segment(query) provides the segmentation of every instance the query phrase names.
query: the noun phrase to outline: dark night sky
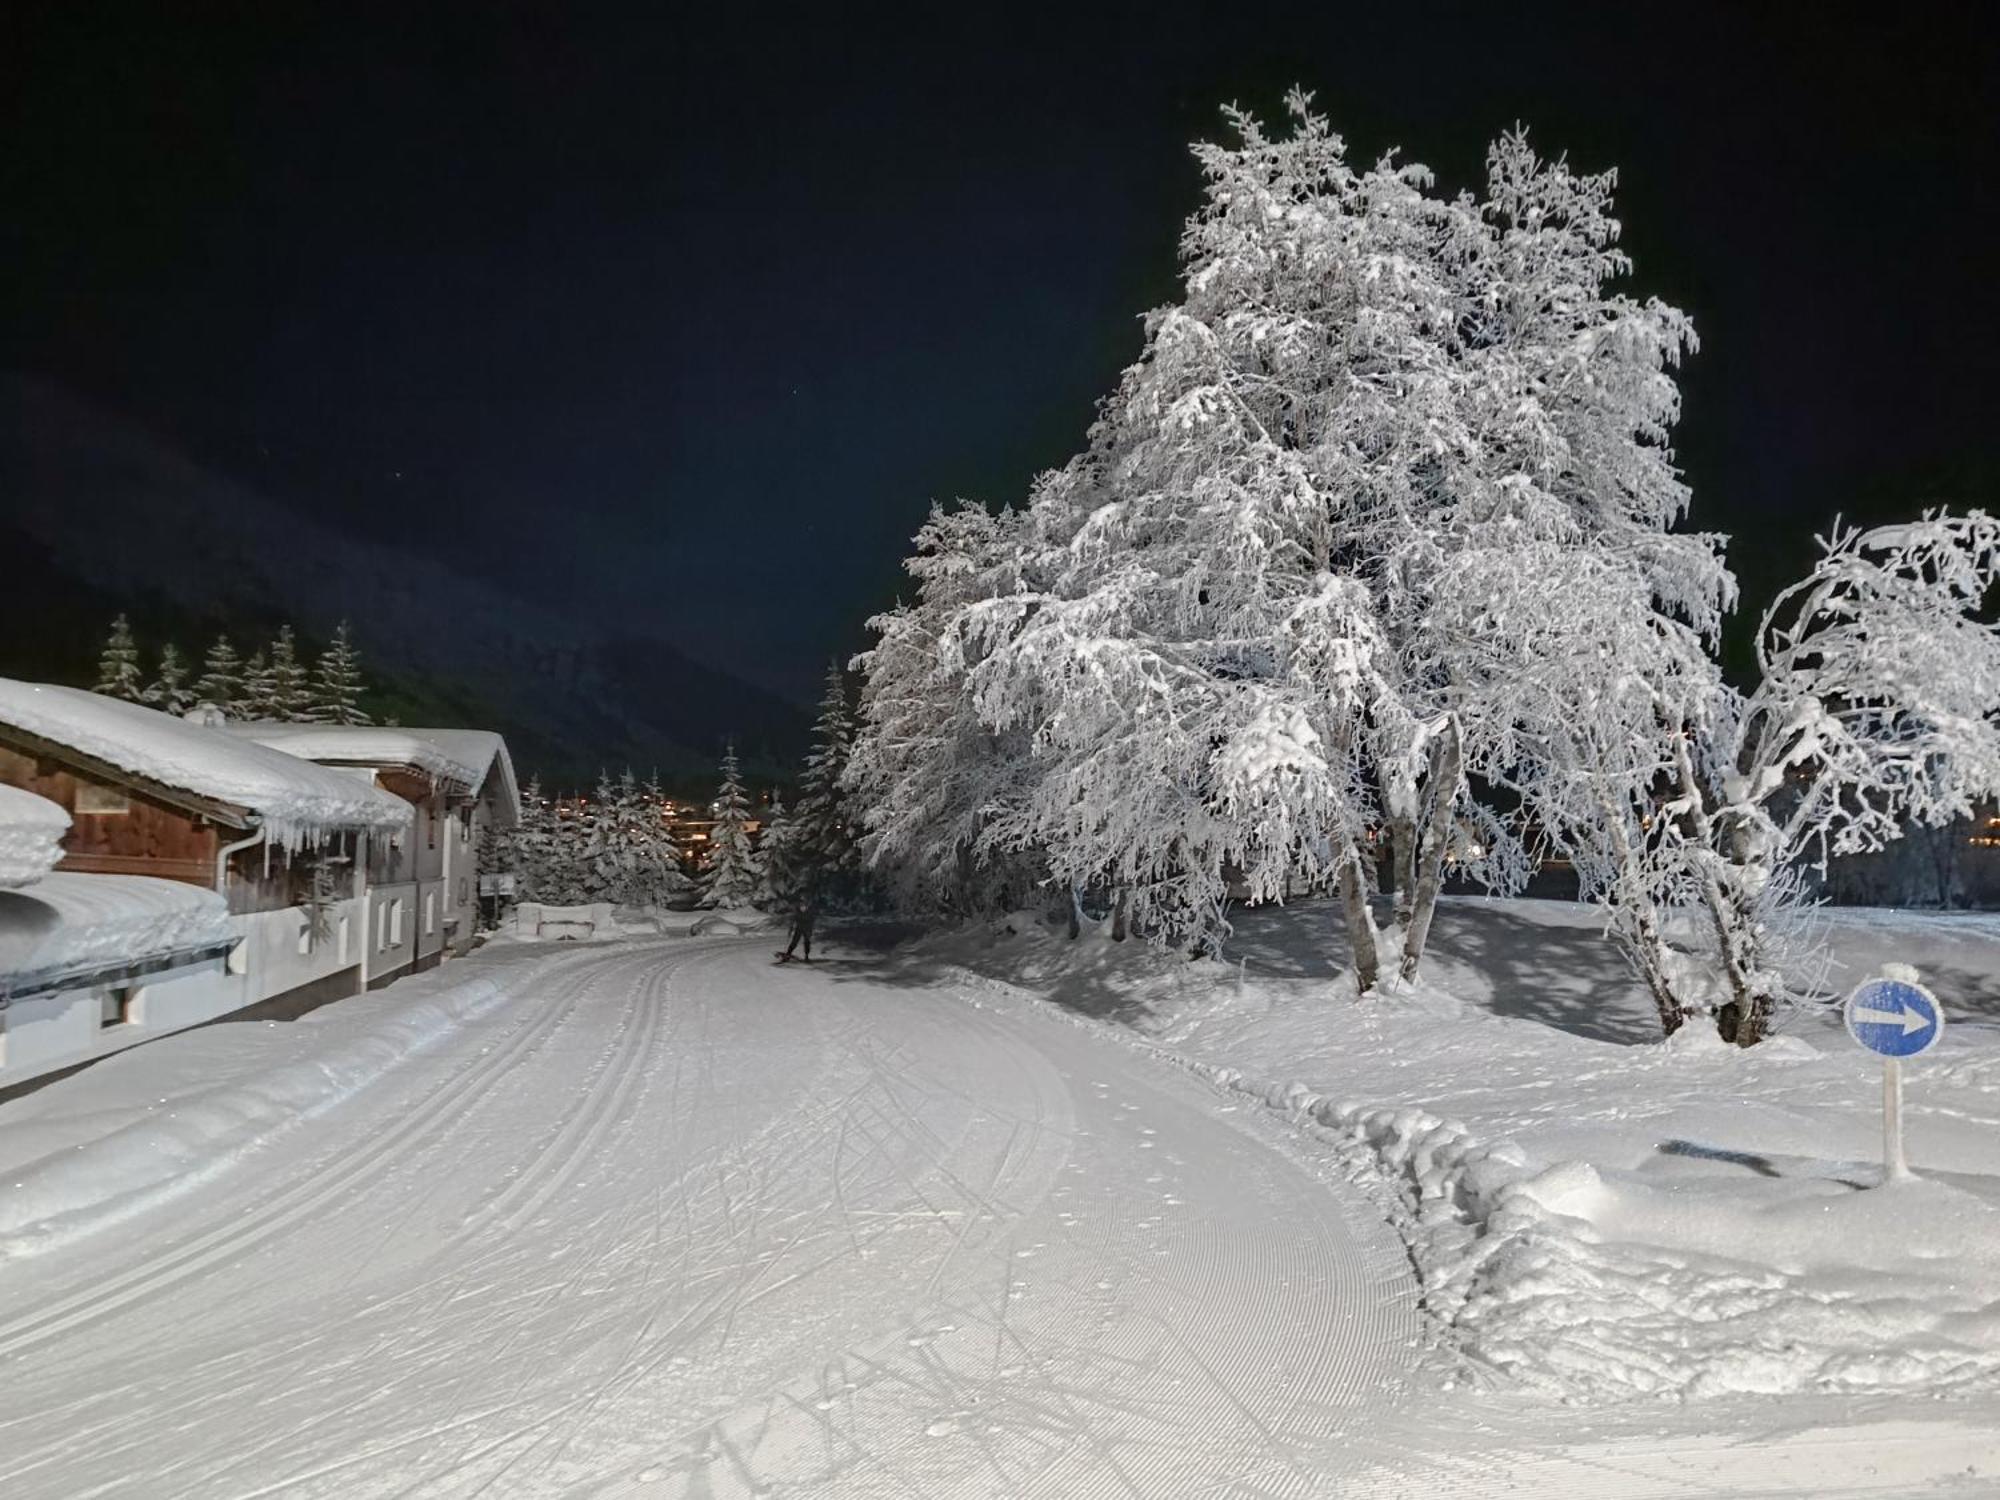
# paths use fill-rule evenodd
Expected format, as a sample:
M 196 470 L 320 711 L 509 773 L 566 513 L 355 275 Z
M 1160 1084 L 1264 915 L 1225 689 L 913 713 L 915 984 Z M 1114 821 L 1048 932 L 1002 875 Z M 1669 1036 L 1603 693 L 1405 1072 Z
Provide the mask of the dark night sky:
M 367 534 L 419 515 L 465 539 L 465 568 L 577 612 L 609 612 L 800 697 L 894 587 L 904 542 L 933 496 L 1018 500 L 1035 470 L 1066 458 L 1139 337 L 1138 314 L 1172 293 L 1176 232 L 1200 185 L 1184 150 L 1230 98 L 1272 113 L 1287 82 L 1310 86 L 1360 155 L 1398 144 L 1456 186 L 1476 173 L 1485 139 L 1518 118 L 1584 166 L 1618 165 L 1637 288 L 1689 306 L 1702 333 L 1679 446 L 1698 495 L 1696 522 L 1736 532 L 1735 560 L 1754 591 L 1808 556 L 1803 533 L 1831 516 L 1898 513 L 1925 499 L 1996 503 L 1995 24 L 1984 6 L 1243 6 L 924 10 L 795 20 L 781 7 L 563 9 L 281 5 L 105 7 L 10 7 L 0 27 L 9 115 L 0 166 L 0 363 L 49 375 L 139 421 L 209 463 Z

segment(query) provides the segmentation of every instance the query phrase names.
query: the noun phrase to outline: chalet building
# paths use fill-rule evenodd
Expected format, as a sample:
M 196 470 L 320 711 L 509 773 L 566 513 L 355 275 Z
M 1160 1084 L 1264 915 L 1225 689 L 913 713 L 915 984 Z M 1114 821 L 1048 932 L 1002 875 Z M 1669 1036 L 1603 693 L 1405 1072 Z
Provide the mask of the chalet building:
M 328 769 L 225 731 L 77 689 L 0 679 L 0 784 L 44 800 L 68 819 L 54 872 L 5 896 L 0 915 L 0 1089 L 187 1026 L 241 1013 L 291 1014 L 363 987 L 368 911 L 365 872 L 370 862 L 412 839 L 411 805 L 350 773 Z
M 470 951 L 478 926 L 478 849 L 492 834 L 515 826 L 520 800 L 511 761 L 501 736 L 487 731 L 358 726 L 254 723 L 228 726 L 233 735 L 305 760 L 334 773 L 357 776 L 404 802 L 408 832 L 398 840 L 372 844 L 368 862 L 364 955 L 365 985 L 376 987 L 402 975 L 432 968 L 447 956 Z

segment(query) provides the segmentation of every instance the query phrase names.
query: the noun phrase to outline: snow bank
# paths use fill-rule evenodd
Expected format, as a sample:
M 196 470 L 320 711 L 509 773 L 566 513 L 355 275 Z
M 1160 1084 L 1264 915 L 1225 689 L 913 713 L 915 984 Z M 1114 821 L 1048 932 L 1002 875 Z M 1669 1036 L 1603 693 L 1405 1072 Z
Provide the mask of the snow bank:
M 0 890 L 34 883 L 52 870 L 62 856 L 62 840 L 70 825 L 70 817 L 60 806 L 17 787 L 0 784 Z
M 1792 1034 L 1744 1052 L 1693 1026 L 1668 1043 L 1643 1041 L 1647 999 L 1567 903 L 1464 903 L 1441 908 L 1433 953 L 1453 983 L 1357 1003 L 1326 959 L 1326 909 L 1245 917 L 1235 964 L 1198 963 L 1089 935 L 1071 944 L 1031 917 L 918 945 L 917 960 L 942 959 L 1059 1001 L 1071 1012 L 1120 1021 L 1133 1042 L 1298 1123 L 1345 1167 L 1375 1181 L 1408 1246 L 1445 1359 L 1460 1376 L 1568 1401 L 1697 1400 L 1747 1393 L 2000 1392 L 2000 1181 L 1991 1168 L 2000 1110 L 2000 1030 L 1989 1017 L 2000 967 L 1991 919 L 1970 919 L 1943 935 L 1936 920 L 1828 919 L 1836 959 L 1856 969 L 1891 952 L 1925 965 L 1955 1023 L 1937 1054 L 1905 1070 L 1915 1181 L 1879 1189 L 1879 1068 L 1846 1040 L 1832 1014 L 1795 1017 Z
M 73 688 L 0 679 L 0 724 L 74 750 L 142 780 L 246 809 L 281 847 L 295 847 L 340 830 L 396 831 L 410 826 L 409 804 L 357 779 L 232 734 L 145 707 Z
M 495 761 L 506 756 L 501 736 L 491 731 L 422 729 L 399 727 L 301 724 L 255 722 L 228 725 L 228 733 L 309 761 L 374 766 L 409 766 L 462 791 L 476 791 L 483 785 Z
M 216 893 L 179 882 L 148 877 L 55 872 L 25 890 L 0 894 L 0 991 L 23 995 L 63 977 L 101 968 L 211 949 L 235 941 L 224 899 Z
M 305 1022 L 248 1029 L 288 1041 L 310 1038 L 290 1059 L 267 1067 L 270 1057 L 242 1059 L 233 1076 L 208 1087 L 187 1090 L 107 1133 L 95 1134 L 8 1169 L 0 1199 L 0 1261 L 40 1254 L 162 1202 L 229 1169 L 232 1164 L 362 1090 L 405 1059 L 437 1045 L 460 1027 L 548 976 L 547 964 L 516 964 L 469 977 L 434 975 L 328 1006 Z M 176 1049 L 201 1048 L 212 1032 L 246 1030 L 228 1025 L 150 1043 L 145 1060 L 128 1054 L 99 1065 L 74 1083 L 112 1087 L 118 1080 L 111 1070 L 139 1061 L 172 1073 Z M 59 1085 L 0 1110 L 0 1126 L 33 1128 L 31 1115 L 59 1105 Z

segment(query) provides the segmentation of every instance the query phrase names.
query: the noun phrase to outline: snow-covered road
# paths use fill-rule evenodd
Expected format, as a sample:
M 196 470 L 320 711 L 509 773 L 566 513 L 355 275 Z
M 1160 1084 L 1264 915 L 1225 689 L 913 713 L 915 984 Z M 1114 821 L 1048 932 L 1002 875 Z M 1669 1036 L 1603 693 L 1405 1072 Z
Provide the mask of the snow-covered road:
M 1089 1030 L 1022 1008 L 976 1004 L 851 963 L 777 968 L 757 938 L 627 945 L 543 958 L 536 982 L 350 1100 L 168 1204 L 0 1273 L 0 1495 L 149 1497 L 847 1494 L 873 1496 L 1322 1495 L 1382 1449 L 1362 1435 L 1402 1403 L 1418 1322 L 1397 1241 L 1362 1199 L 1320 1181 L 1230 1117 L 1206 1086 Z

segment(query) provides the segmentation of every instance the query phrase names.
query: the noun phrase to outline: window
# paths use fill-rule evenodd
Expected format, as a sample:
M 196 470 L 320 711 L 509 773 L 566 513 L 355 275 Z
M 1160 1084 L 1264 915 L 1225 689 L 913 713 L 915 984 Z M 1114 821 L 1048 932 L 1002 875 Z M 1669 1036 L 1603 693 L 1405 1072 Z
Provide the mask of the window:
M 388 946 L 387 928 L 388 918 L 388 904 L 380 904 L 375 907 L 375 944 L 379 952 Z
M 389 922 L 390 946 L 400 946 L 403 941 L 403 902 L 401 898 L 391 900 L 389 907 Z
M 75 790 L 75 814 L 97 816 L 124 815 L 130 813 L 130 799 L 125 793 L 117 789 L 79 781 Z
M 349 954 L 350 932 L 350 917 L 344 914 L 339 917 L 337 924 L 337 963 L 342 966 L 347 965 Z
M 125 986 L 108 989 L 100 994 L 100 1029 L 107 1029 L 128 1024 L 134 1019 L 133 1005 L 138 991 L 133 987 Z
M 436 894 L 434 890 L 425 894 L 424 903 L 423 931 L 427 936 L 435 930 Z

